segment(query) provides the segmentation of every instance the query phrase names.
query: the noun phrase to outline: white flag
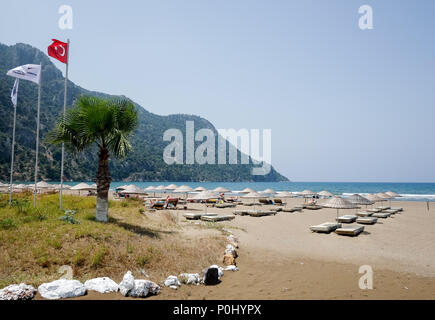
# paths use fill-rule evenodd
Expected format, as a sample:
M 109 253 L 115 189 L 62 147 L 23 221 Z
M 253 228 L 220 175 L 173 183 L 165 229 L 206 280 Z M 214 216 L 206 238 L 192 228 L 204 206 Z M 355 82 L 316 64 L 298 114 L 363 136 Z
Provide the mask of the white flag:
M 31 81 L 36 83 L 39 84 L 40 80 L 41 65 L 27 64 L 15 68 L 8 71 L 7 75 L 17 78 Z
M 14 85 L 11 94 L 11 99 L 14 106 L 15 108 L 17 104 L 17 98 L 19 82 L 19 79 L 15 79 Z

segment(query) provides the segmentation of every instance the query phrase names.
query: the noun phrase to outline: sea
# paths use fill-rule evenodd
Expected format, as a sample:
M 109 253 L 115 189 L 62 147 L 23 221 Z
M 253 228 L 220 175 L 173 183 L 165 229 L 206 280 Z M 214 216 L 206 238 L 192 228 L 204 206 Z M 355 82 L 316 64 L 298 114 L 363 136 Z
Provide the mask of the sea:
M 300 192 L 307 189 L 315 192 L 319 192 L 325 190 L 337 195 L 347 196 L 356 193 L 362 194 L 392 191 L 401 195 L 402 197 L 396 200 L 409 201 L 435 201 L 435 183 L 401 183 L 397 182 L 393 183 L 384 183 L 378 182 L 374 183 L 364 182 L 184 182 L 176 181 L 174 182 L 168 181 L 166 182 L 111 182 L 111 189 L 128 184 L 133 184 L 141 188 L 145 188 L 149 186 L 154 186 L 174 184 L 178 186 L 187 185 L 193 188 L 201 186 L 209 190 L 212 190 L 220 186 L 224 187 L 234 192 L 240 191 L 248 187 L 257 191 L 261 191 L 269 188 L 278 191 Z M 65 182 L 69 185 L 74 185 L 79 182 Z M 89 184 L 95 183 L 93 182 L 86 182 Z

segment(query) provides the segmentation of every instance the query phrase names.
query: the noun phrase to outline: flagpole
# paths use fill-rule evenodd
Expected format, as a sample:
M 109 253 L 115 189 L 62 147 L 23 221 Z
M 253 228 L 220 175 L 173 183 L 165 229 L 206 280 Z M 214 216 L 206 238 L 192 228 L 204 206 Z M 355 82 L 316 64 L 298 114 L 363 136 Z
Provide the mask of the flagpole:
M 36 207 L 37 184 L 38 170 L 38 163 L 39 143 L 39 138 L 40 118 L 40 104 L 41 88 L 42 68 L 42 63 L 40 63 L 40 71 L 39 78 L 38 93 L 37 114 L 37 121 L 36 142 L 36 152 L 35 163 L 34 192 L 34 207 Z
M 70 42 L 68 38 L 67 40 L 67 56 L 66 71 L 64 89 L 64 98 L 63 117 L 64 121 L 65 119 L 66 108 L 67 100 L 67 92 L 68 72 L 69 58 L 70 46 Z M 64 168 L 64 143 L 62 143 L 61 160 L 61 172 L 60 193 L 60 210 L 62 210 L 63 206 L 63 188 Z
M 13 204 L 12 203 L 12 196 L 13 182 L 13 178 L 14 158 L 14 154 L 15 138 L 16 122 L 16 118 L 17 102 L 14 106 L 14 110 L 13 127 L 13 137 L 12 142 L 11 159 L 11 163 L 10 180 L 9 199 L 9 205 Z M 17 79 L 17 86 L 18 88 L 19 83 L 19 79 Z

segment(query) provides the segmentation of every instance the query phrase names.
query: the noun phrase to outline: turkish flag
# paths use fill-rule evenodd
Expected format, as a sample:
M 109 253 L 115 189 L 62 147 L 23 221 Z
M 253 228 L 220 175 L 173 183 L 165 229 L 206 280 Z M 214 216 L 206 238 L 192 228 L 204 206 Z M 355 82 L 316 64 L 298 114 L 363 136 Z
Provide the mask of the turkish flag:
M 48 55 L 58 60 L 63 63 L 67 64 L 68 48 L 68 44 L 55 39 L 52 39 L 53 43 L 48 47 Z

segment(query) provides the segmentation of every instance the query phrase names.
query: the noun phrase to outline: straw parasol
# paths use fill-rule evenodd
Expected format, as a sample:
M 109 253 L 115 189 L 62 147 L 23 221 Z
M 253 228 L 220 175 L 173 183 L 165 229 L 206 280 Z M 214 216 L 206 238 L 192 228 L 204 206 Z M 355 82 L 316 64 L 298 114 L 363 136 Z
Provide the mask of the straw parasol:
M 312 192 L 314 191 L 309 190 L 305 190 L 299 193 L 299 195 L 301 195 L 305 197 L 308 196 L 312 196 L 316 194 L 317 193 Z
M 176 189 L 172 191 L 175 193 L 183 193 L 187 196 L 188 193 L 193 191 L 194 190 L 190 187 L 186 185 L 183 185 L 179 187 Z
M 278 193 L 274 190 L 269 188 L 267 190 L 266 188 L 263 192 L 262 190 L 261 193 L 273 195 L 273 194 L 277 194 Z
M 145 195 L 147 194 L 146 191 L 134 185 L 129 185 L 128 187 L 122 190 L 122 193 L 127 194 Z
M 149 186 L 143 190 L 148 191 L 154 191 L 155 189 L 155 187 L 153 186 Z
M 338 196 L 337 196 L 330 199 L 322 205 L 324 206 L 322 207 L 333 208 L 337 209 L 337 219 L 339 215 L 339 209 L 352 209 L 357 208 L 357 205 L 349 201 Z
M 194 191 L 198 191 L 199 192 L 204 191 L 208 190 L 207 189 L 201 186 L 196 188 L 195 187 Z
M 214 192 L 225 193 L 231 192 L 230 190 L 224 187 L 218 187 L 213 190 Z
M 239 191 L 239 193 L 243 193 L 248 194 L 252 192 L 256 192 L 252 189 L 250 188 L 247 188 L 243 189 L 245 190 Z
M 44 181 L 41 181 L 36 184 L 36 186 L 37 188 L 42 189 L 54 189 L 54 186 L 49 184 L 48 183 Z
M 178 188 L 178 186 L 174 184 L 171 184 L 167 186 L 163 189 L 168 190 L 174 190 Z
M 389 191 L 384 193 L 394 198 L 399 197 L 400 197 L 402 196 L 392 191 Z
M 215 199 L 219 198 L 219 194 L 217 192 L 205 190 L 206 191 L 203 191 L 190 197 L 189 199 L 194 200 L 202 200 Z
M 320 192 L 319 191 L 318 195 L 324 197 L 329 197 L 327 198 L 331 197 L 334 197 L 334 195 L 328 191 L 324 190 Z
M 347 200 L 356 205 L 370 205 L 374 204 L 374 201 L 372 201 L 358 194 L 353 194 L 353 195 L 347 198 Z
M 92 189 L 94 188 L 89 185 L 85 183 L 80 183 L 76 185 L 72 187 L 71 186 L 71 190 L 94 190 Z

